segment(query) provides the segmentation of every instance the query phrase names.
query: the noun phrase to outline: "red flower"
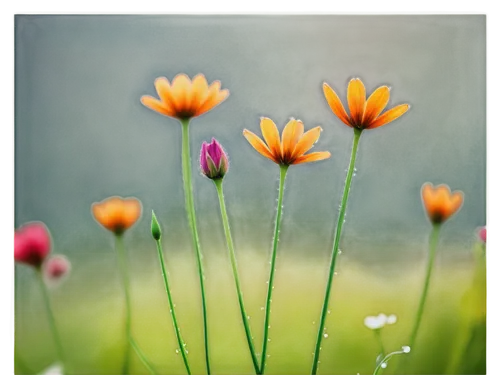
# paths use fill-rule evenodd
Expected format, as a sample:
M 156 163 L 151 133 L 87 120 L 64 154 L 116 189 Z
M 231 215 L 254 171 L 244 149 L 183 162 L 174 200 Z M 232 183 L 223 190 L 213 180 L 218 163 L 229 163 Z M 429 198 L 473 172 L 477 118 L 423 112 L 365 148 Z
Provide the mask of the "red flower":
M 487 233 L 486 226 L 481 228 L 478 231 L 478 236 L 480 240 L 484 243 L 486 243 Z
M 48 259 L 44 266 L 43 272 L 45 276 L 45 278 L 49 283 L 53 283 L 57 281 L 68 273 L 70 268 L 69 263 L 66 258 L 58 256 L 53 256 Z
M 35 222 L 24 225 L 15 232 L 14 243 L 14 255 L 15 261 L 27 264 L 37 268 L 39 268 L 50 251 L 51 245 L 50 235 L 46 226 L 40 222 Z

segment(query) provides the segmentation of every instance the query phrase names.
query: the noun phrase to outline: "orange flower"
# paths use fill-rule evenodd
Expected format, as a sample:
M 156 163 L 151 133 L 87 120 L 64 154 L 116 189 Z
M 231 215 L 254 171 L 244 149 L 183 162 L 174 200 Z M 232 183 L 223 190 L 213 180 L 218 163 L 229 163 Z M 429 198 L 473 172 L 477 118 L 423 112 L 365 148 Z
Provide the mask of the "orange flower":
M 347 92 L 347 99 L 350 115 L 348 115 L 339 97 L 331 87 L 325 82 L 323 85 L 324 94 L 331 109 L 336 116 L 347 125 L 354 128 L 362 129 L 373 129 L 386 124 L 398 118 L 406 112 L 411 107 L 407 104 L 402 104 L 386 111 L 382 115 L 381 113 L 387 105 L 390 97 L 390 89 L 386 86 L 378 87 L 367 100 L 365 88 L 362 82 L 359 78 L 354 78 L 349 82 Z
M 268 158 L 278 164 L 285 165 L 297 164 L 322 160 L 330 157 L 330 152 L 315 152 L 305 155 L 305 154 L 318 140 L 322 129 L 318 126 L 304 133 L 304 127 L 302 121 L 293 119 L 290 120 L 283 130 L 282 135 L 282 139 L 280 142 L 280 136 L 276 125 L 271 119 L 263 117 L 260 124 L 265 143 L 256 135 L 244 128 L 243 134 L 252 146 L 262 155 Z
M 137 198 L 128 198 L 124 199 L 120 197 L 110 197 L 98 203 L 94 203 L 92 206 L 92 212 L 96 221 L 104 227 L 117 235 L 121 234 L 135 223 L 141 215 L 142 208 L 141 203 Z
M 424 206 L 432 223 L 437 224 L 444 222 L 461 208 L 463 201 L 463 193 L 460 191 L 451 192 L 449 187 L 444 184 L 435 187 L 430 183 L 425 183 L 422 187 L 421 193 Z
M 214 81 L 209 87 L 204 74 L 198 74 L 191 81 L 187 75 L 183 74 L 178 74 L 173 80 L 171 85 L 165 77 L 160 77 L 155 80 L 155 87 L 159 97 L 159 100 L 151 96 L 142 96 L 141 101 L 143 105 L 161 114 L 183 120 L 199 116 L 215 107 L 227 98 L 230 92 L 226 89 L 222 90 L 220 81 Z

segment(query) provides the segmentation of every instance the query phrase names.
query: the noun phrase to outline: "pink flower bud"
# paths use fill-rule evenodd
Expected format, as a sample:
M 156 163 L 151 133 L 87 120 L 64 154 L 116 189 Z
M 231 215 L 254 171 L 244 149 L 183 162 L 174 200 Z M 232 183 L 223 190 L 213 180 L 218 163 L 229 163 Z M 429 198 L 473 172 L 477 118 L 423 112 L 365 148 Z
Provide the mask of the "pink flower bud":
M 43 267 L 43 272 L 44 276 L 47 281 L 52 283 L 61 281 L 66 275 L 68 275 L 71 269 L 71 264 L 65 256 L 61 255 L 56 255 L 49 258 L 44 262 Z
M 484 243 L 486 243 L 487 232 L 486 227 L 481 227 L 478 231 L 478 236 L 480 240 Z
M 15 261 L 27 264 L 37 268 L 39 268 L 46 257 L 50 253 L 51 243 L 50 235 L 46 226 L 40 222 L 32 222 L 34 223 L 25 224 L 16 231 L 14 237 L 14 255 Z
M 206 176 L 211 179 L 218 179 L 223 178 L 227 171 L 229 166 L 229 162 L 226 154 L 222 147 L 213 137 L 211 143 L 203 142 L 201 149 L 200 156 L 200 166 L 202 173 Z

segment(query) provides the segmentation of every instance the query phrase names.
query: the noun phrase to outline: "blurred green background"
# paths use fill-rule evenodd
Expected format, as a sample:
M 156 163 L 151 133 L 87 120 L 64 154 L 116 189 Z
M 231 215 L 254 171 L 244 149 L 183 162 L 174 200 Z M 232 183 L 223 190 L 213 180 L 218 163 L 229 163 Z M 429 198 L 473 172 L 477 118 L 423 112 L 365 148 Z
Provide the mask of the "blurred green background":
M 396 350 L 406 344 L 423 280 L 429 224 L 421 207 L 420 188 L 424 182 L 445 183 L 465 193 L 463 210 L 444 227 L 418 348 L 409 358 L 408 373 L 485 372 L 484 329 L 477 325 L 463 365 L 451 366 L 462 332 L 471 332 L 461 300 L 473 283 L 475 228 L 486 223 L 486 37 L 485 16 L 17 16 L 15 63 L 15 226 L 38 219 L 50 228 L 56 252 L 66 254 L 73 264 L 72 276 L 53 293 L 54 309 L 77 374 L 116 374 L 121 363 L 123 304 L 111 235 L 95 223 L 90 213 L 91 204 L 112 195 L 135 196 L 143 202 L 143 219 L 125 235 L 132 267 L 134 330 L 140 345 L 163 373 L 183 373 L 181 358 L 175 354 L 175 342 L 153 241 L 149 237 L 150 211 L 154 209 L 164 228 L 164 243 L 181 325 L 195 373 L 203 372 L 201 316 L 197 275 L 185 216 L 180 165 L 180 127 L 177 122 L 146 109 L 139 103 L 140 95 L 155 94 L 153 83 L 156 77 L 203 73 L 209 81 L 218 80 L 232 92 L 227 100 L 214 110 L 192 121 L 191 130 L 195 198 L 201 242 L 206 261 L 213 365 L 215 373 L 250 373 L 252 369 L 238 312 L 219 214 L 216 194 L 211 182 L 196 172 L 200 144 L 215 135 L 229 153 L 231 168 L 225 179 L 225 194 L 254 334 L 260 347 L 263 310 L 278 183 L 278 167 L 255 152 L 242 136 L 244 127 L 259 134 L 259 116 L 271 117 L 281 129 L 290 117 L 303 119 L 306 129 L 320 124 L 324 130 L 314 150 L 332 152 L 330 160 L 290 168 L 286 184 L 284 210 L 273 302 L 269 373 L 309 373 L 316 329 L 325 283 L 335 223 L 352 141 L 352 132 L 331 113 L 320 88 L 326 80 L 344 100 L 348 80 L 358 75 L 370 93 L 381 84 L 392 86 L 390 106 L 409 102 L 413 108 L 398 121 L 362 135 L 341 246 L 342 250 L 327 324 L 329 335 L 323 346 L 319 373 L 372 373 L 378 345 L 363 323 L 363 317 L 381 312 L 398 314 L 398 323 L 383 330 L 387 348 Z M 25 367 L 16 373 L 33 373 L 50 364 L 55 356 L 33 271 L 16 265 L 16 353 Z M 484 301 L 473 299 L 468 304 L 482 311 Z M 137 359 L 134 365 L 135 373 L 147 373 Z

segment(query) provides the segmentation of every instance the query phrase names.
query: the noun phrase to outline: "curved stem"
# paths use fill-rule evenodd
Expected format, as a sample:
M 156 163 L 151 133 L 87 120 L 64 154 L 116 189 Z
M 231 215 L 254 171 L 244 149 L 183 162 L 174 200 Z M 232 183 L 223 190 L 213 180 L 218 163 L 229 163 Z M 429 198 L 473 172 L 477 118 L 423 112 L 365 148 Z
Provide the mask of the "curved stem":
M 378 375 L 383 368 L 381 364 L 386 363 L 386 365 L 388 361 L 392 356 L 400 354 L 405 354 L 408 352 L 402 351 L 397 351 L 390 353 L 381 360 L 377 365 L 374 371 L 373 375 Z
M 433 224 L 433 228 L 430 235 L 429 242 L 429 254 L 426 273 L 424 285 L 417 312 L 415 321 L 412 332 L 410 337 L 409 346 L 413 349 L 421 321 L 428 292 L 430 281 L 432 271 L 435 258 L 436 251 L 439 238 L 440 224 Z
M 45 306 L 51 330 L 57 351 L 58 359 L 63 363 L 61 364 L 66 365 L 66 359 L 59 333 L 56 324 L 50 301 L 50 300 L 46 284 L 45 284 L 42 273 L 40 269 L 37 270 L 37 275 L 42 293 Z
M 208 334 L 207 313 L 205 292 L 204 277 L 205 279 L 202 261 L 202 256 L 198 236 L 195 212 L 191 174 L 191 163 L 189 139 L 189 120 L 181 120 L 182 128 L 182 170 L 187 214 L 192 236 L 192 240 L 195 250 L 197 258 L 197 263 L 199 275 L 202 303 L 202 307 L 204 334 L 205 357 L 207 374 L 210 375 L 210 366 L 209 351 Z
M 280 229 L 282 212 L 282 206 L 284 190 L 284 185 L 287 171 L 289 166 L 287 165 L 280 165 L 280 174 L 279 191 L 274 235 L 271 261 L 270 276 L 268 283 L 268 287 L 265 312 L 263 343 L 261 359 L 260 374 L 264 374 L 267 355 L 266 354 L 267 350 L 270 313 L 270 309 L 274 279 L 275 271 L 275 264 L 276 260 Z
M 325 295 L 319 324 L 311 375 L 316 374 L 318 366 L 321 344 L 325 322 L 327 313 L 333 278 L 335 271 L 336 258 L 337 258 L 340 239 L 345 216 L 346 209 L 356 158 L 358 145 L 362 130 L 354 128 L 354 135 L 350 163 L 349 165 L 345 184 L 338 218 L 336 227 L 329 273 Z
M 181 336 L 175 312 L 175 306 L 173 302 L 169 285 L 167 273 L 164 260 L 163 253 L 160 240 L 156 240 L 158 254 L 160 262 L 164 283 L 168 298 L 168 301 L 175 331 L 176 336 L 182 357 L 188 374 L 191 374 L 184 342 Z
M 124 290 L 126 307 L 125 329 L 127 340 L 124 357 L 124 361 L 122 369 L 122 374 L 128 374 L 130 367 L 130 348 L 132 347 L 141 361 L 150 372 L 154 375 L 157 374 L 152 365 L 133 338 L 131 330 L 131 308 L 130 285 L 130 279 L 128 271 L 128 266 L 127 257 L 123 243 L 122 235 L 115 235 L 115 247 L 118 254 L 118 262 Z
M 241 289 L 241 285 L 239 280 L 237 264 L 228 218 L 225 203 L 223 192 L 223 179 L 213 180 L 216 187 L 219 200 L 220 208 L 226 240 L 229 252 L 232 269 L 236 287 L 242 320 L 244 327 L 248 345 L 251 355 L 255 372 L 260 373 L 258 361 L 253 342 L 251 331 L 248 320 L 248 316 L 244 307 L 243 294 Z

